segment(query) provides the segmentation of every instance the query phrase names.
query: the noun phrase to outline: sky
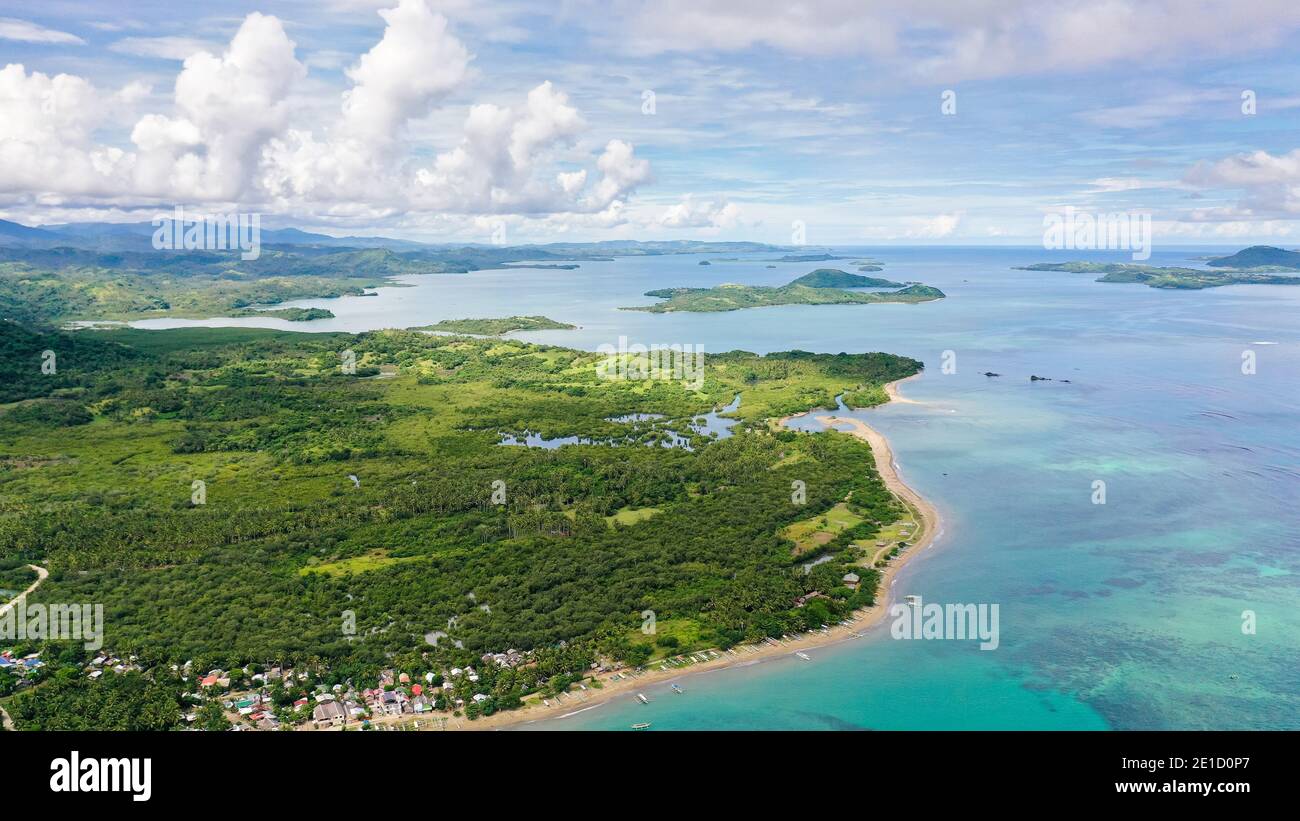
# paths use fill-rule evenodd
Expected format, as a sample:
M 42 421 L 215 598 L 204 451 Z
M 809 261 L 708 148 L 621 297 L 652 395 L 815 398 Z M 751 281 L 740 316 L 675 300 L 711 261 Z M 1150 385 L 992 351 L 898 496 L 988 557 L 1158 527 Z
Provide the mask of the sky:
M 29 224 L 147 220 L 178 205 L 197 213 L 261 213 L 266 225 L 292 225 L 336 234 L 373 233 L 431 241 L 530 242 L 629 239 L 751 240 L 779 244 L 1033 244 L 1042 240 L 1045 217 L 1066 212 L 1150 214 L 1156 244 L 1300 244 L 1300 4 L 1290 0 L 874 0 L 624 0 L 541 2 L 478 0 L 261 0 L 254 2 L 0 0 L 0 217 Z

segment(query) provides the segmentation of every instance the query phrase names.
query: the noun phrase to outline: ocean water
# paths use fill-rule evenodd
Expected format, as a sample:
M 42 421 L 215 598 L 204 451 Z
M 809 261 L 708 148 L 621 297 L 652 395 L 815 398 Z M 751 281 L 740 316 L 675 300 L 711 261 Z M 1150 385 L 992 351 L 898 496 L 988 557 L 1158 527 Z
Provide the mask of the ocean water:
M 887 621 L 861 639 L 739 668 L 682 676 L 678 696 L 665 683 L 644 689 L 652 704 L 640 705 L 629 695 L 569 717 L 533 723 L 530 729 L 624 729 L 646 720 L 656 729 L 809 728 L 937 729 L 1300 728 L 1300 287 L 1242 285 L 1189 293 L 1094 282 L 1091 275 L 1013 270 L 1012 266 L 1067 259 L 1129 261 L 1124 254 L 1005 248 L 875 248 L 848 251 L 885 262 L 881 276 L 936 285 L 948 298 L 923 305 L 791 306 L 711 314 L 647 314 L 616 309 L 650 303 L 645 290 L 680 285 L 781 284 L 818 266 L 856 270 L 848 263 L 774 263 L 766 253 L 700 267 L 696 256 L 627 258 L 568 271 L 516 270 L 405 278 L 412 288 L 382 288 L 378 297 L 293 302 L 332 309 L 338 317 L 310 324 L 254 319 L 140 322 L 137 326 L 247 325 L 328 331 L 414 326 L 449 318 L 542 314 L 582 328 L 519 335 L 527 340 L 592 349 L 603 343 L 700 343 L 707 350 L 890 351 L 924 360 L 927 371 L 901 389 L 913 401 L 857 413 L 889 437 L 904 479 L 937 504 L 944 517 L 944 534 L 897 575 L 895 591 L 936 603 L 998 604 L 1000 647 L 984 652 L 973 642 L 892 640 Z M 1150 264 L 1195 265 L 1206 248 L 1156 251 Z M 1245 352 L 1254 354 L 1254 373 L 1242 373 Z M 1105 483 L 1105 504 L 1094 504 L 1097 481 Z

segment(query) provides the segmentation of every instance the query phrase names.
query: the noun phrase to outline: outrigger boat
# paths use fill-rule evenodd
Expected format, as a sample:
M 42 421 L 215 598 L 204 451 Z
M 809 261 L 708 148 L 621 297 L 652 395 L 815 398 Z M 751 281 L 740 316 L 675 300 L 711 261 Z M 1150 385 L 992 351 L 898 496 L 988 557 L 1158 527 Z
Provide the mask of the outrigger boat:
M 807 661 L 811 661 L 811 657 L 806 654 L 802 652 L 796 652 L 795 655 L 802 659 Z
M 684 690 L 677 685 L 672 683 L 671 688 L 676 694 L 683 694 Z
M 637 693 L 636 697 L 640 702 L 648 705 L 649 701 L 645 695 L 641 693 Z
M 637 723 L 630 726 L 634 730 L 646 730 L 651 727 L 651 723 L 645 722 L 647 723 Z

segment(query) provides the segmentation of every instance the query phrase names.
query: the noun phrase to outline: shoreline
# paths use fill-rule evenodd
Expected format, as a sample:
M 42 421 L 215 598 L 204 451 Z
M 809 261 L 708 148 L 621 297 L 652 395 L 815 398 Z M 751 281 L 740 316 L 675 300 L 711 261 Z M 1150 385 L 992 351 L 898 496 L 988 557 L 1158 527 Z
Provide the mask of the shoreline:
M 919 533 L 913 533 L 910 546 L 880 570 L 877 604 L 849 615 L 846 625 L 835 624 L 825 631 L 813 631 L 783 639 L 736 646 L 727 651 L 696 651 L 685 656 L 711 655 L 716 652 L 718 657 L 681 668 L 660 669 L 661 661 L 636 675 L 625 669 L 600 675 L 602 688 L 566 693 L 562 702 L 552 698 L 550 705 L 535 703 L 521 709 L 501 712 L 471 721 L 461 717 L 446 717 L 441 730 L 454 731 L 504 730 L 544 722 L 557 721 L 601 706 L 621 696 L 630 698 L 653 686 L 663 686 L 692 676 L 729 668 L 749 666 L 797 652 L 830 646 L 865 637 L 863 633 L 881 623 L 894 601 L 893 586 L 899 571 L 943 534 L 939 510 L 900 478 L 891 445 L 883 435 L 861 420 L 836 416 L 830 411 L 812 417 L 827 427 L 869 443 L 881 480 L 904 504 L 919 526 Z M 897 386 L 918 374 L 884 385 L 890 400 L 910 404 L 920 404 L 899 394 Z M 409 723 L 422 717 L 404 715 L 371 719 L 372 726 Z M 809 411 L 781 418 L 776 425 L 781 429 L 789 419 L 817 412 Z M 865 567 L 874 566 L 874 555 L 863 561 Z M 613 680 L 609 677 L 616 672 L 631 677 Z M 849 425 L 853 430 L 837 430 L 836 425 Z

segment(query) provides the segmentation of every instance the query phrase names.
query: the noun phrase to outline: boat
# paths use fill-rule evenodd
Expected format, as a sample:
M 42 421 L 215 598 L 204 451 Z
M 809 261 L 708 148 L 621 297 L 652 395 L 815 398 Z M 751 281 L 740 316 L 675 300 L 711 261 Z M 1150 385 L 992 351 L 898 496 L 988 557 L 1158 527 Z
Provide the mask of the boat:
M 806 654 L 802 652 L 796 652 L 796 655 L 800 658 L 807 661 L 811 661 L 811 657 Z
M 637 723 L 630 726 L 634 730 L 645 730 L 651 727 L 651 723 L 645 722 L 647 723 Z
M 672 683 L 671 688 L 675 693 L 679 694 L 683 694 L 684 690 L 677 685 Z
M 649 701 L 645 695 L 641 693 L 637 693 L 636 697 L 640 702 L 648 705 Z

